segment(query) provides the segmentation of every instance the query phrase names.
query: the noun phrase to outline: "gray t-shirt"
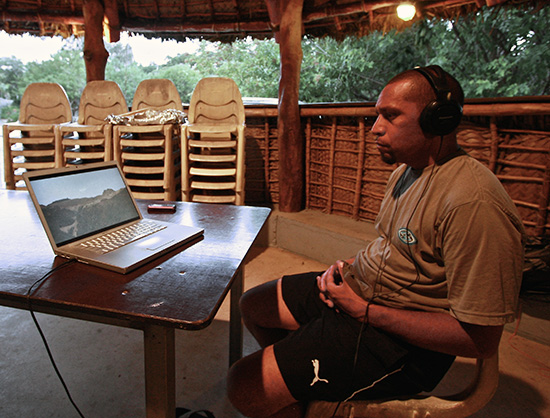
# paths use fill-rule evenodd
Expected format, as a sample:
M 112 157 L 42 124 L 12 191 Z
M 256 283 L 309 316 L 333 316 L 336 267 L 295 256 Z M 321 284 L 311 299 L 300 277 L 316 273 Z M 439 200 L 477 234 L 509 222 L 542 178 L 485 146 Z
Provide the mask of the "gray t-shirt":
M 502 325 L 515 319 L 517 309 L 523 266 L 523 226 L 514 204 L 496 177 L 483 165 L 460 150 L 445 161 L 418 171 L 404 165 L 398 167 L 390 177 L 378 217 L 375 224 L 379 237 L 358 253 L 350 271 L 359 287 L 364 298 L 387 306 L 428 311 L 447 311 L 460 321 L 482 325 Z

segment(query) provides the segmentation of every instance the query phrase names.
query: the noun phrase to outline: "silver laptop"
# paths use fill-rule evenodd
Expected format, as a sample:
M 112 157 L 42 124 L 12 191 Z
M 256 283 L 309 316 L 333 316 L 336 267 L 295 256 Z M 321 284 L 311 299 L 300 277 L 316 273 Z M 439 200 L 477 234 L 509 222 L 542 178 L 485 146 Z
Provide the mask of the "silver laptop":
M 200 228 L 152 220 L 143 218 L 135 202 L 116 162 L 103 162 L 73 167 L 26 172 L 23 176 L 31 197 L 55 254 L 122 273 L 127 273 L 160 256 L 201 236 L 204 231 Z

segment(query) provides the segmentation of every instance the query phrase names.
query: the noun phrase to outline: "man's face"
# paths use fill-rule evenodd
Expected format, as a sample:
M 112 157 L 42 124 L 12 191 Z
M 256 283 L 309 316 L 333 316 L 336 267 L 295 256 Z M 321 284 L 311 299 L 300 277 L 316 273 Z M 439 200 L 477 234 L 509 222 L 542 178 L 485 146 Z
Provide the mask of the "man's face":
M 405 163 L 414 168 L 422 168 L 428 165 L 428 159 L 430 140 L 419 126 L 419 119 L 423 106 L 419 103 L 412 101 L 406 97 L 411 97 L 410 90 L 413 86 L 412 81 L 404 80 L 387 85 L 379 96 L 376 106 L 378 117 L 372 128 L 372 132 L 377 136 L 377 146 L 383 161 L 389 164 L 400 163 Z

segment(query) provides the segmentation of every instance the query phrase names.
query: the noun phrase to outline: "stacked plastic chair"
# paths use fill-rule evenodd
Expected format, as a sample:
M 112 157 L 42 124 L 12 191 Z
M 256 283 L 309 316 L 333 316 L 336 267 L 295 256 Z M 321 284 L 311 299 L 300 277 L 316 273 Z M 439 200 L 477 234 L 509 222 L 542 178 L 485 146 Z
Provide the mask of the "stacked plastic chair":
M 166 200 L 178 200 L 181 181 L 180 146 L 181 123 L 163 123 L 162 124 L 122 125 L 113 125 L 114 157 L 120 163 L 125 177 L 135 198 Z M 149 79 L 141 82 L 138 86 L 134 95 L 132 106 L 132 113 L 149 110 L 161 110 L 173 109 L 183 112 L 183 107 L 180 96 L 173 82 L 167 79 Z
M 112 131 L 112 125 L 105 121 L 110 114 L 121 114 L 128 111 L 128 107 L 122 91 L 116 82 L 100 80 L 88 82 L 83 91 L 81 96 L 77 123 L 64 124 L 59 126 L 60 133 L 58 137 L 60 142 L 57 147 L 58 157 L 62 165 L 82 164 L 101 161 L 109 161 L 113 159 Z
M 21 100 L 19 118 L 17 122 L 3 124 L 4 156 L 4 164 L 6 188 L 11 189 L 25 189 L 21 174 L 26 171 L 59 167 L 61 163 L 56 157 L 56 145 L 59 141 L 57 125 L 72 122 L 72 113 L 69 101 L 66 93 L 62 86 L 56 83 L 31 83 L 25 90 Z
M 182 200 L 207 203 L 232 203 L 238 205 L 244 205 L 245 139 L 244 132 L 245 124 L 244 108 L 240 92 L 235 82 L 231 78 L 215 77 L 208 77 L 199 81 L 192 95 L 188 113 L 188 122 L 183 126 L 181 151 L 182 155 Z

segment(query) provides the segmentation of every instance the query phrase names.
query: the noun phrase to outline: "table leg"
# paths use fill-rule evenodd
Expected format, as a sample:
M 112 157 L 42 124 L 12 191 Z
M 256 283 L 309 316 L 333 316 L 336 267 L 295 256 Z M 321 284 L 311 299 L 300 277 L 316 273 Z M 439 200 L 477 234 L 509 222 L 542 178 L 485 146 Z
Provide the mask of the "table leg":
M 175 332 L 173 328 L 154 325 L 149 325 L 144 328 L 145 379 L 146 401 L 146 412 L 147 418 L 173 418 L 175 413 Z
M 241 315 L 239 305 L 239 301 L 243 291 L 243 271 L 244 267 L 240 267 L 237 272 L 235 280 L 231 288 L 230 297 L 230 325 L 229 348 L 229 367 L 231 365 L 242 357 L 243 337 L 243 332 Z

